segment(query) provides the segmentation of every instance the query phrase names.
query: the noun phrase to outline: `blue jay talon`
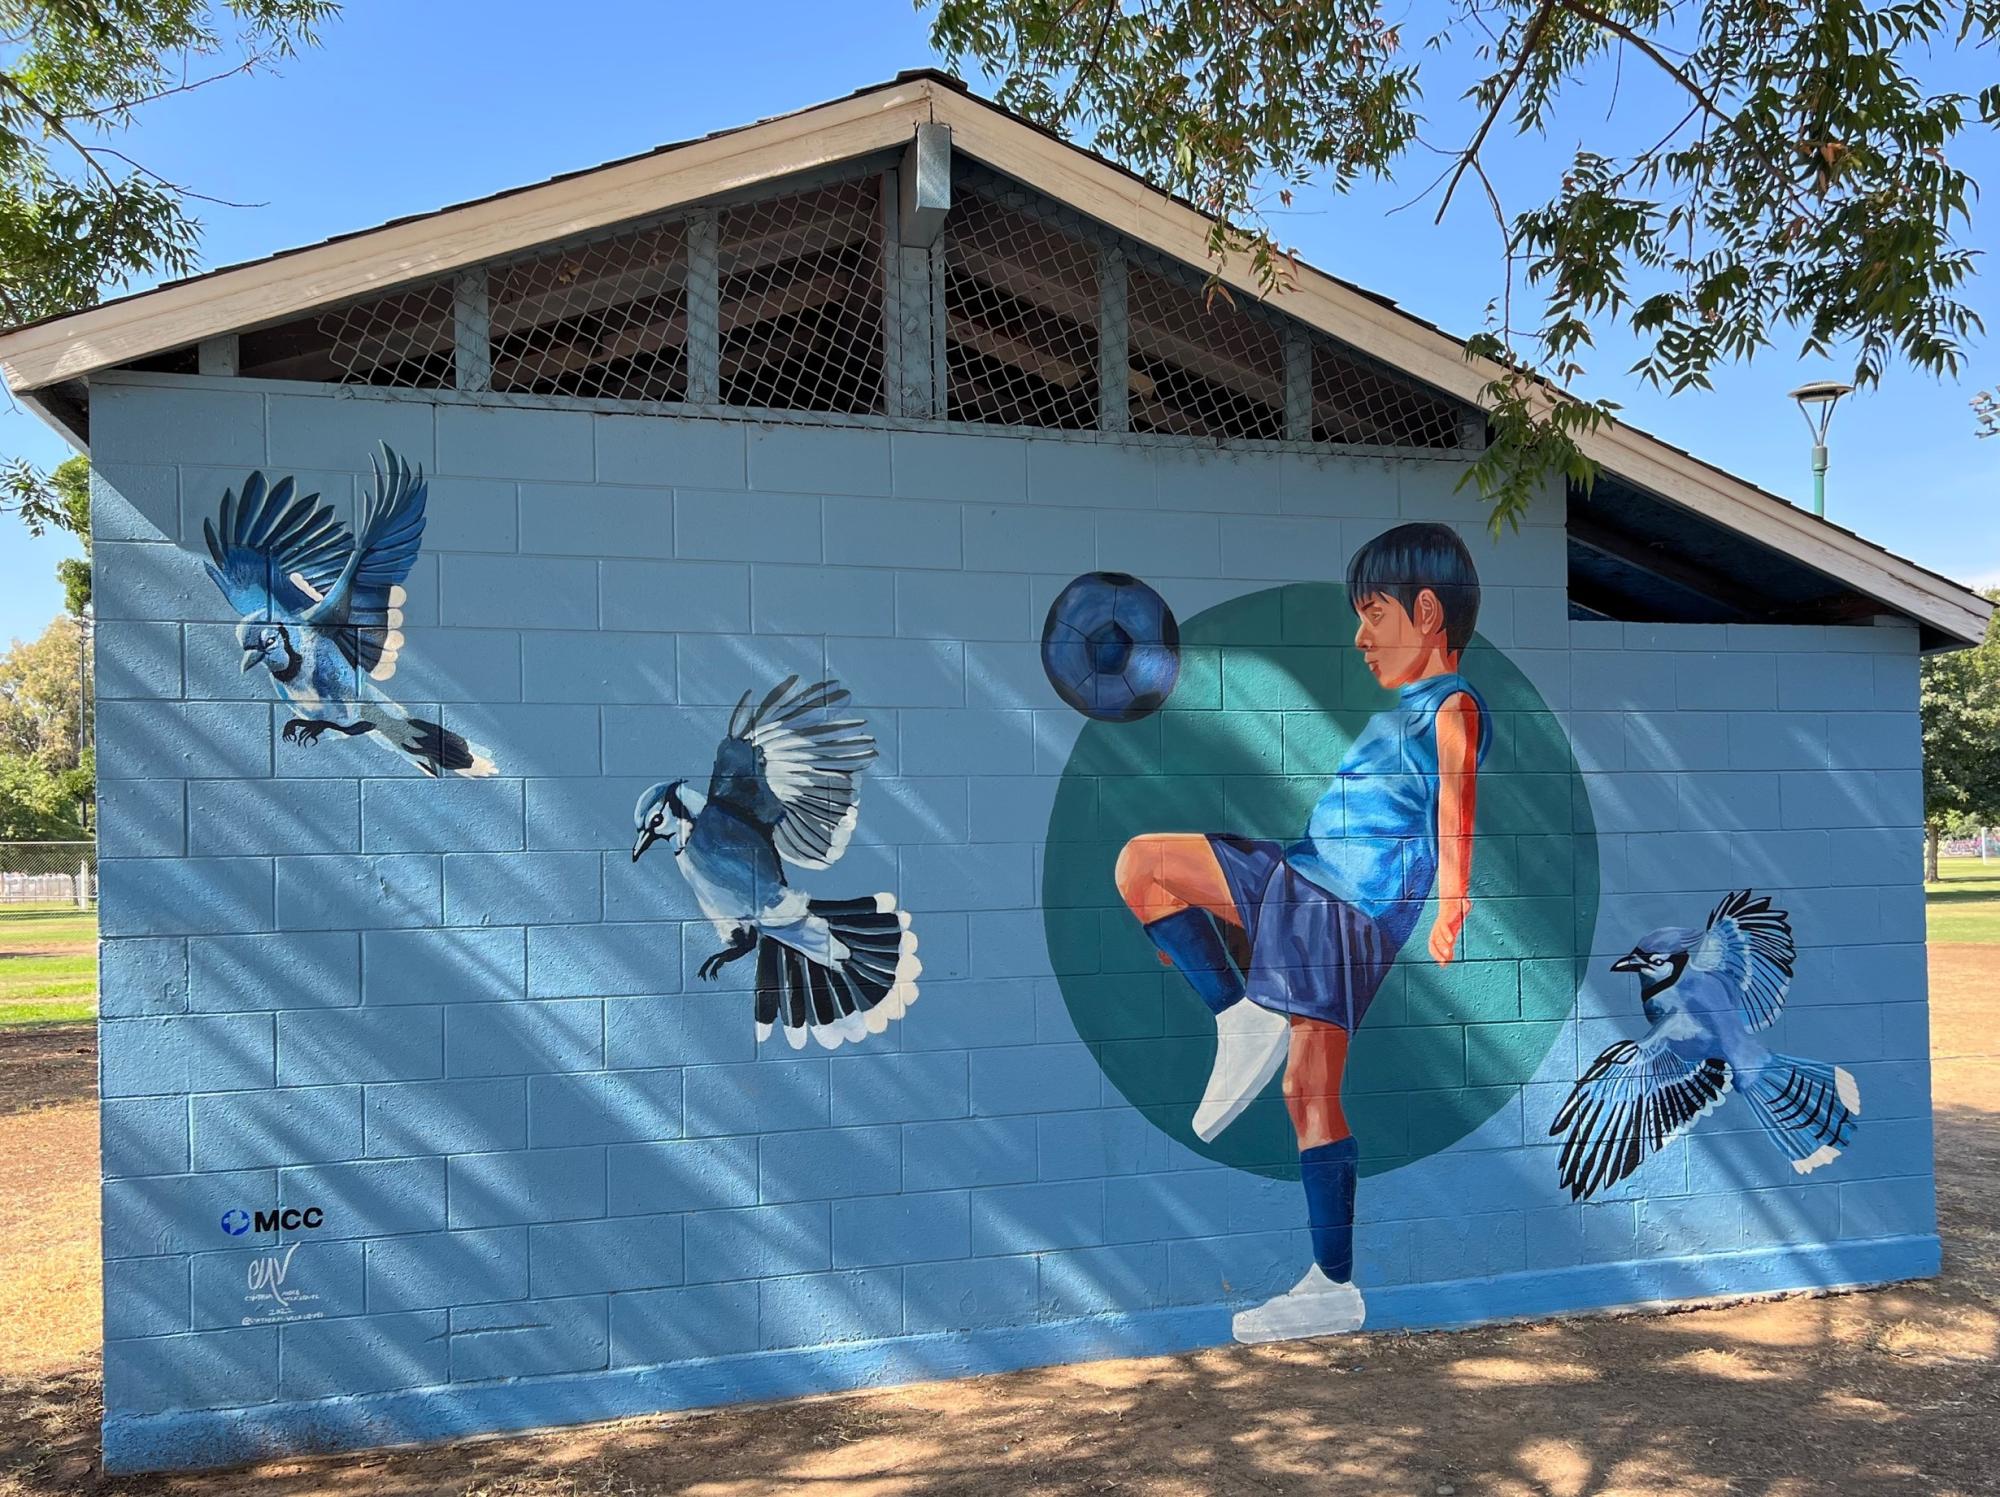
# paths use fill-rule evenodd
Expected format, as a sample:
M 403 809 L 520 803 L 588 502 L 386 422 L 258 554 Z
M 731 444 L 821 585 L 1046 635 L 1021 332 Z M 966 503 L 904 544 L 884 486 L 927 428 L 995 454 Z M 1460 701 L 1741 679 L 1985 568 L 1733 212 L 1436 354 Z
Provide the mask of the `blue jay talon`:
M 704 980 L 713 981 L 718 977 L 723 967 L 750 954 L 757 947 L 758 937 L 753 927 L 739 927 L 732 937 L 730 945 L 706 958 L 698 969 L 698 976 Z
M 346 736 L 353 736 L 372 731 L 375 725 L 366 719 L 349 724 L 342 724 L 320 719 L 294 718 L 287 721 L 280 733 L 283 741 L 308 745 L 315 744 L 325 731 L 331 730 Z

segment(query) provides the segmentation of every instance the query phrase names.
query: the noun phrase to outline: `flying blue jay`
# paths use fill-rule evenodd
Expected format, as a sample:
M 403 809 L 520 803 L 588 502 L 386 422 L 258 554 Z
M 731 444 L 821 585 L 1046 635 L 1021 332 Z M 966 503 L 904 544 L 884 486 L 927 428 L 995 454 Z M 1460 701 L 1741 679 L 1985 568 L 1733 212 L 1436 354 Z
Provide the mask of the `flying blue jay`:
M 315 493 L 298 498 L 291 476 L 268 485 L 261 471 L 248 475 L 240 498 L 226 489 L 216 518 L 202 523 L 210 558 L 203 566 L 237 613 L 242 671 L 264 667 L 280 698 L 299 712 L 282 727 L 283 740 L 312 745 L 325 731 L 368 736 L 405 756 L 428 776 L 448 771 L 469 777 L 492 775 L 496 767 L 485 753 L 435 722 L 410 716 L 374 685 L 393 676 L 402 645 L 403 582 L 417 557 L 425 525 L 426 483 L 421 470 L 409 467 L 385 444 L 354 536 Z
M 755 1024 L 760 1042 L 779 1024 L 794 1050 L 811 1038 L 828 1050 L 886 1029 L 917 998 L 917 938 L 891 893 L 846 900 L 814 899 L 788 884 L 783 864 L 823 870 L 843 855 L 858 817 L 858 775 L 877 753 L 861 719 L 830 716 L 850 695 L 830 680 L 798 688 L 795 675 L 769 691 L 753 709 L 748 691 L 731 714 L 705 795 L 682 781 L 653 785 L 636 802 L 634 863 L 658 842 L 668 845 L 701 910 L 727 944 L 702 962 L 697 975 L 711 981 L 731 962 L 756 953 Z
M 1797 954 L 1787 914 L 1747 889 L 1726 895 L 1713 910 L 1703 931 L 1671 926 L 1653 931 L 1610 969 L 1638 975 L 1642 1010 L 1652 1026 L 1640 1040 L 1622 1040 L 1604 1050 L 1575 1085 L 1549 1131 L 1565 1139 L 1559 1161 L 1560 1181 L 1577 1200 L 1630 1176 L 1645 1159 L 1737 1091 L 1744 1097 L 1765 1134 L 1801 1175 L 1832 1161 L 1851 1140 L 1861 1108 L 1858 1088 L 1849 1071 L 1835 1065 L 1774 1053 L 1753 1036 L 1776 1021 L 1785 999 Z

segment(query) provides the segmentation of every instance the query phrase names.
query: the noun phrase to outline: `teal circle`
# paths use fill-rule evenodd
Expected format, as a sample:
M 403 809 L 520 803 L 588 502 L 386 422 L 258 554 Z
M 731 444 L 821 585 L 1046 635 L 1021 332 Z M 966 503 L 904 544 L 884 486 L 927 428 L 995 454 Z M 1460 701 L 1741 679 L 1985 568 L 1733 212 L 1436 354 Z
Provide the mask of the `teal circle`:
M 1190 1123 L 1213 1058 L 1214 1019 L 1180 976 L 1165 967 L 1115 889 L 1115 861 L 1128 839 L 1145 832 L 1227 832 L 1288 842 L 1297 838 L 1353 737 L 1395 698 L 1372 680 L 1352 644 L 1353 618 L 1339 584 L 1284 585 L 1224 602 L 1182 623 L 1180 680 L 1162 711 L 1135 723 L 1086 722 L 1066 763 L 1048 825 L 1042 894 L 1047 952 L 1072 1021 L 1118 1092 L 1162 1132 L 1214 1160 L 1271 1177 L 1297 1177 L 1297 1146 L 1275 1077 L 1249 1109 L 1211 1144 L 1196 1139 Z M 1505 655 L 1475 634 L 1459 667 L 1487 704 L 1491 742 L 1478 778 L 1471 913 L 1454 962 L 1440 969 L 1425 947 L 1435 908 L 1427 908 L 1354 1038 L 1342 1094 L 1365 1175 L 1378 1174 L 1449 1148 L 1510 1103 L 1539 1069 L 1575 1005 L 1600 895 L 1596 836 L 1588 799 L 1567 734 L 1532 683 Z

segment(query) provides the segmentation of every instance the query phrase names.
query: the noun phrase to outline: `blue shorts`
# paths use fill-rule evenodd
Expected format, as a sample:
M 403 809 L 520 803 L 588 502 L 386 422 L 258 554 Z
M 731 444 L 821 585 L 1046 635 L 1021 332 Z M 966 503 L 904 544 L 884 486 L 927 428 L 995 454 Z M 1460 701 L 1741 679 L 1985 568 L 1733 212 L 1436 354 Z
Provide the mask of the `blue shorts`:
M 1207 839 L 1221 868 L 1249 944 L 1250 962 L 1246 976 L 1247 997 L 1263 1008 L 1335 1025 L 1351 1032 L 1359 1027 L 1403 941 L 1372 917 L 1308 880 L 1287 862 L 1285 843 L 1211 833 Z

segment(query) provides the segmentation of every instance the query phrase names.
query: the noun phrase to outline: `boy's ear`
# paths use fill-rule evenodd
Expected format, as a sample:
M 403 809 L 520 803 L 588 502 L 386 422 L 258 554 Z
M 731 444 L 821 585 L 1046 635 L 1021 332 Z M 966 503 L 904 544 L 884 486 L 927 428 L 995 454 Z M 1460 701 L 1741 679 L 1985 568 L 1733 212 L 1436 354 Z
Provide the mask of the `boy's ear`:
M 1442 604 L 1433 590 L 1426 588 L 1419 591 L 1412 609 L 1412 620 L 1420 632 L 1427 635 L 1443 633 L 1445 628 L 1445 616 Z

